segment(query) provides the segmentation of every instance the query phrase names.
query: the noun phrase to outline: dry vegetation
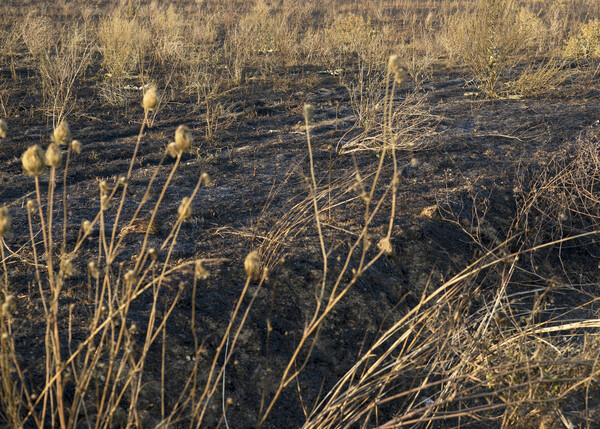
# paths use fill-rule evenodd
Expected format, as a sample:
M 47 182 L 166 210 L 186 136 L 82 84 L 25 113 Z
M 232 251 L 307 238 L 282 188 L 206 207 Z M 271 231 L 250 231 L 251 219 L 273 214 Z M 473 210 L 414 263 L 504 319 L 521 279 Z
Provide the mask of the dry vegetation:
M 97 1 L 7 0 L 0 8 L 0 426 L 15 428 L 223 427 L 306 428 L 365 427 L 600 428 L 600 263 L 600 107 L 600 3 L 582 0 L 377 0 L 269 1 L 207 0 L 163 2 L 139 0 Z

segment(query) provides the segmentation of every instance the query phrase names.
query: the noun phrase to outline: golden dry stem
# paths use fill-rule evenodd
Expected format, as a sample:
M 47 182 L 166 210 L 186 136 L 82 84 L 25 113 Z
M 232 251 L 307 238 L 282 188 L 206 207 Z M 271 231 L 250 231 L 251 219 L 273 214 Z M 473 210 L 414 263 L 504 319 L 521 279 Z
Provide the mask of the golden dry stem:
M 248 278 L 253 281 L 260 280 L 260 257 L 258 251 L 255 250 L 249 253 L 246 257 L 244 261 L 244 266 L 247 277 Z
M 69 125 L 66 121 L 62 121 L 54 130 L 53 139 L 54 143 L 61 145 L 69 145 L 71 142 L 71 134 Z
M 144 95 L 142 104 L 144 109 L 148 111 L 153 111 L 156 107 L 158 103 L 158 97 L 155 89 L 154 88 L 150 88 Z
M 193 138 L 190 131 L 188 127 L 184 125 L 180 125 L 176 130 L 175 135 L 175 149 L 179 152 L 184 152 L 188 150 L 193 142 Z
M 10 229 L 11 221 L 11 217 L 6 207 L 1 207 L 0 210 L 0 238 L 3 238 Z
M 56 143 L 51 143 L 47 149 L 45 155 L 45 160 L 47 165 L 51 167 L 57 168 L 60 166 L 62 159 L 62 154 L 61 150 Z
M 8 129 L 8 126 L 5 120 L 1 119 L 0 120 L 0 137 L 2 138 L 6 138 Z
M 39 145 L 35 145 L 30 147 L 23 153 L 22 158 L 22 164 L 25 171 L 28 175 L 34 176 L 38 176 L 43 173 L 46 166 L 45 159 L 45 153 Z

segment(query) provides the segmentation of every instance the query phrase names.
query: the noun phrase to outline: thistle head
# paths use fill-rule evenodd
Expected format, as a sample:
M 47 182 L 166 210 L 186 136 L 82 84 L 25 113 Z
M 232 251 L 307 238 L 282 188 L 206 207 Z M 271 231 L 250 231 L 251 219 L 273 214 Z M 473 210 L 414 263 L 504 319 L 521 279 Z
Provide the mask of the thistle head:
M 0 120 L 0 137 L 2 138 L 6 138 L 8 129 L 8 126 L 5 120 L 1 119 Z
M 255 250 L 249 253 L 246 257 L 244 261 L 244 266 L 247 277 L 249 280 L 254 281 L 258 280 L 260 277 L 260 257 L 258 251 Z
M 149 111 L 153 111 L 156 107 L 158 103 L 158 97 L 155 88 L 151 87 L 153 88 L 148 89 L 144 95 L 142 105 L 145 110 Z
M 45 153 L 39 145 L 35 145 L 30 147 L 23 153 L 22 158 L 22 164 L 24 169 L 26 173 L 32 176 L 39 176 L 44 170 L 46 166 L 45 159 Z
M 71 134 L 69 126 L 66 121 L 62 121 L 54 130 L 53 139 L 54 143 L 61 145 L 66 145 L 70 144 L 72 140 L 71 138 Z
M 188 150 L 193 142 L 193 138 L 190 131 L 188 127 L 184 125 L 180 125 L 176 130 L 175 135 L 175 147 L 178 152 L 184 152 Z
M 45 155 L 45 161 L 48 166 L 55 168 L 59 167 L 62 159 L 62 151 L 56 143 L 51 143 L 47 149 Z
M 0 210 L 0 238 L 3 238 L 10 229 L 11 223 L 11 217 L 6 207 L 1 207 Z

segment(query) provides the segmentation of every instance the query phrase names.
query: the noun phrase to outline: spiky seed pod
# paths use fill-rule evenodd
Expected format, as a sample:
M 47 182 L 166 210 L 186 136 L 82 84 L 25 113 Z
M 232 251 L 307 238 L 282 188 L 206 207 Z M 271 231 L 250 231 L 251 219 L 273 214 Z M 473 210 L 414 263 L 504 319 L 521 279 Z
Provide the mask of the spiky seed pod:
M 190 201 L 189 197 L 184 197 L 178 209 L 179 220 L 184 221 L 185 221 L 191 216 L 192 212 Z
M 260 259 L 258 251 L 251 251 L 246 257 L 244 261 L 244 266 L 247 277 L 249 279 L 252 281 L 257 281 L 260 277 Z
M 98 279 L 100 274 L 100 272 L 95 262 L 91 261 L 88 264 L 88 270 L 90 274 L 94 279 Z
M 158 103 L 158 99 L 157 94 L 155 88 L 150 88 L 144 95 L 142 104 L 144 109 L 148 111 L 153 111 L 156 107 Z
M 6 138 L 8 129 L 8 126 L 5 120 L 1 119 L 0 120 L 0 137 L 2 138 Z
M 45 161 L 45 155 L 43 150 L 39 145 L 35 145 L 30 147 L 23 153 L 22 158 L 22 164 L 24 169 L 26 173 L 32 176 L 39 176 L 44 170 L 46 166 Z
M 76 153 L 76 154 L 80 154 L 82 150 L 82 146 L 79 140 L 73 140 L 71 143 L 71 147 L 72 151 Z
M 313 105 L 311 104 L 305 104 L 303 108 L 303 114 L 304 116 L 306 121 L 310 123 L 313 119 L 315 110 Z
M 399 56 L 397 55 L 390 55 L 389 59 L 388 66 L 390 73 L 394 74 L 398 72 L 401 68 L 401 60 Z
M 124 276 L 125 284 L 128 286 L 132 286 L 137 282 L 139 278 L 137 274 L 134 270 L 128 270 L 126 274 Z
M 36 204 L 34 200 L 29 199 L 27 202 L 26 207 L 28 212 L 32 214 L 34 214 L 36 209 Z
M 66 121 L 62 121 L 54 130 L 53 139 L 54 143 L 61 145 L 69 145 L 72 141 L 70 129 L 68 124 Z
M 83 220 L 82 223 L 82 227 L 83 231 L 86 236 L 91 234 L 93 230 L 93 228 L 92 223 L 88 220 Z
M 168 145 L 166 150 L 170 157 L 171 156 L 173 158 L 177 157 L 178 152 L 176 146 L 175 142 L 170 142 Z
M 184 152 L 188 150 L 191 146 L 193 142 L 193 138 L 190 131 L 188 127 L 184 125 L 180 125 L 176 130 L 175 135 L 175 147 L 178 152 Z
M 208 278 L 209 277 L 209 273 L 204 266 L 203 267 L 202 261 L 198 260 L 195 263 L 195 276 L 197 279 L 204 280 Z
M 62 159 L 62 152 L 56 143 L 51 143 L 47 149 L 45 155 L 46 164 L 51 167 L 56 168 L 60 166 Z
M 0 210 L 0 238 L 3 238 L 10 229 L 11 223 L 11 217 L 6 207 L 1 207 Z
M 150 248 L 148 251 L 148 255 L 149 255 L 152 261 L 156 261 L 157 260 L 159 255 L 158 256 L 158 251 L 154 248 Z

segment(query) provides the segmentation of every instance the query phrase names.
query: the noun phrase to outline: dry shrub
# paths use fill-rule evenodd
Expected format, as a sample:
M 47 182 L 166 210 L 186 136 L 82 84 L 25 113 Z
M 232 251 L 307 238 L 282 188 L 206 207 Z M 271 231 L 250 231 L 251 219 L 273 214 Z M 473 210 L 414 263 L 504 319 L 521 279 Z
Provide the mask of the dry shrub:
M 518 78 L 508 83 L 508 92 L 526 97 L 537 96 L 544 93 L 549 94 L 553 92 L 558 86 L 564 82 L 568 75 L 561 62 L 554 60 L 549 60 L 539 64 L 532 64 L 527 66 L 520 74 Z
M 123 17 L 117 10 L 108 17 L 100 22 L 98 30 L 98 37 L 103 58 L 103 65 L 107 71 L 115 78 L 124 77 L 134 73 L 138 72 L 145 55 L 149 47 L 151 34 L 143 24 L 135 17 L 129 18 Z
M 570 37 L 565 46 L 563 54 L 568 58 L 581 58 L 585 59 L 594 58 L 600 58 L 600 20 L 595 19 L 583 24 L 581 24 L 578 33 Z

